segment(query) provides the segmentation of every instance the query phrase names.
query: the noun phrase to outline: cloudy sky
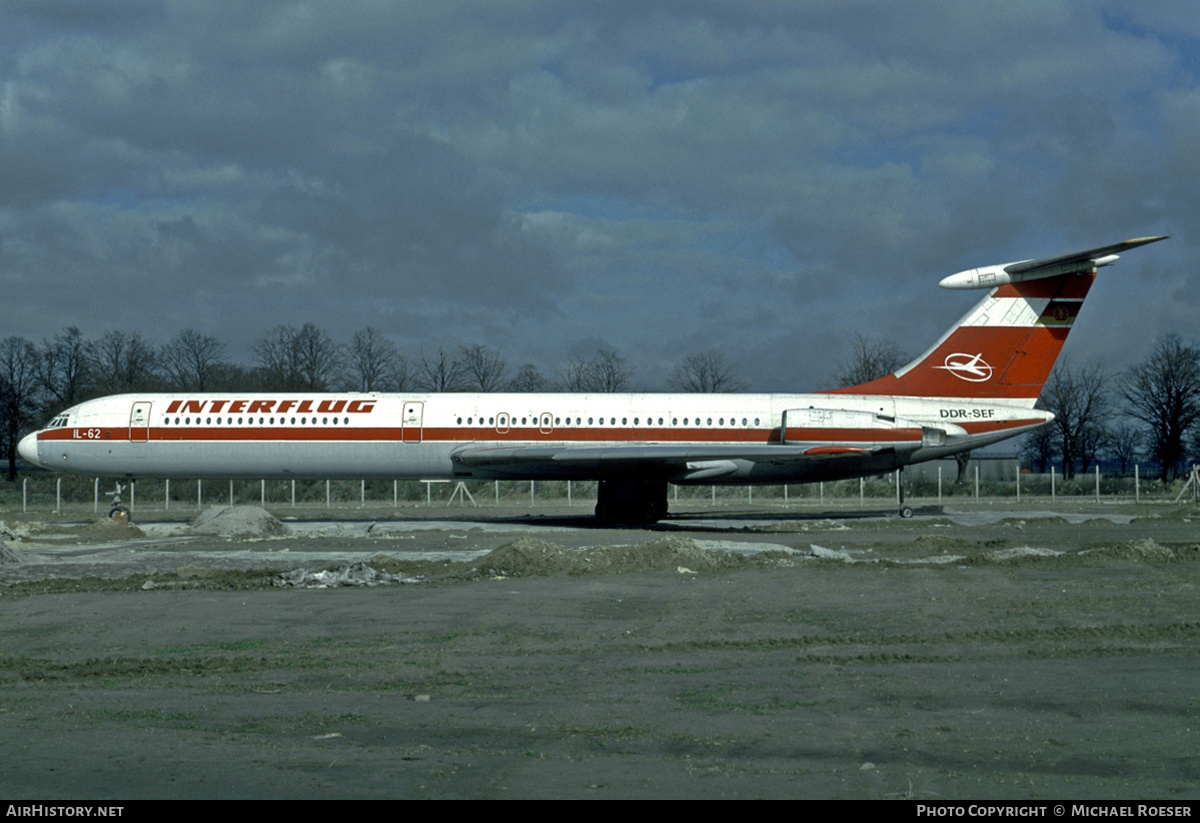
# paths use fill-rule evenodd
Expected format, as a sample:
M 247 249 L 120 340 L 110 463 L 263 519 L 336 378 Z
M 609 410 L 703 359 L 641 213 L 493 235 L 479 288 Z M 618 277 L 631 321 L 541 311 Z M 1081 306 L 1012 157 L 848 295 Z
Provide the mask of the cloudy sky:
M 190 327 L 227 341 L 229 355 L 249 363 L 254 341 L 276 324 L 318 323 L 340 341 L 369 324 L 409 352 L 474 342 L 498 347 L 513 367 L 531 360 L 549 376 L 568 360 L 611 346 L 637 368 L 636 388 L 664 390 L 671 367 L 689 353 L 720 347 L 752 390 L 797 391 L 825 387 L 855 332 L 891 339 L 916 355 L 971 305 L 979 293 L 941 291 L 936 281 L 963 268 L 1062 253 L 1147 234 L 1173 235 L 1105 270 L 1066 350 L 1073 359 L 1121 366 L 1141 358 L 1164 330 L 1200 337 L 1200 279 L 1192 275 L 1200 241 L 1200 19 L 1192 0 L 1015 0 L 1003 3 L 738 0 L 734 2 L 425 1 L 5 0 L 0 9 L 0 335 L 44 339 L 70 324 L 94 338 L 111 329 L 139 330 L 157 344 Z

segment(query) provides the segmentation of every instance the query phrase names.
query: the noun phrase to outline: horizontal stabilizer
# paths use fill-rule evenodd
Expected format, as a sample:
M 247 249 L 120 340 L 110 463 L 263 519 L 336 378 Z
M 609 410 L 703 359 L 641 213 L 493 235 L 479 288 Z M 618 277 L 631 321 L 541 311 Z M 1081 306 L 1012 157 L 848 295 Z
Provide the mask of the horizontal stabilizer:
M 956 273 L 941 280 L 939 286 L 950 289 L 964 289 L 987 288 L 1089 270 L 1116 262 L 1118 253 L 1164 239 L 1166 235 L 1137 238 L 1084 251 L 1042 259 L 1021 261 L 972 269 Z

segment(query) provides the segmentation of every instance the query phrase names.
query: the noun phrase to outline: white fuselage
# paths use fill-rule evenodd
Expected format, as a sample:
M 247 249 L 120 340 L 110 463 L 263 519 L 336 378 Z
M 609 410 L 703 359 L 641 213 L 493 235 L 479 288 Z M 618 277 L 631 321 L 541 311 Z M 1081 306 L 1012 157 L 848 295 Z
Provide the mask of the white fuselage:
M 88 401 L 61 413 L 48 427 L 23 439 L 21 456 L 48 469 L 106 477 L 168 477 L 474 479 L 598 479 L 629 478 L 687 483 L 731 483 L 802 482 L 874 473 L 987 445 L 1044 424 L 1050 417 L 1024 401 L 815 394 L 507 394 L 473 393 L 412 394 L 125 394 Z

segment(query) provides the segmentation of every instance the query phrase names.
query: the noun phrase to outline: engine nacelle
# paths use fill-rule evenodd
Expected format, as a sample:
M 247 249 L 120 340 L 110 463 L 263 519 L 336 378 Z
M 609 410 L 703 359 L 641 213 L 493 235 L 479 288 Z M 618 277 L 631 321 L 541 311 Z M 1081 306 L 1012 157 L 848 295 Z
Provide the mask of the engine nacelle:
M 945 424 L 935 427 L 908 420 L 880 415 L 872 412 L 840 409 L 808 408 L 788 410 L 783 413 L 782 428 L 782 439 L 785 444 L 795 445 L 812 444 L 835 444 L 856 449 L 872 449 L 885 448 L 910 449 L 944 446 L 952 438 L 966 435 L 965 429 L 953 424 Z

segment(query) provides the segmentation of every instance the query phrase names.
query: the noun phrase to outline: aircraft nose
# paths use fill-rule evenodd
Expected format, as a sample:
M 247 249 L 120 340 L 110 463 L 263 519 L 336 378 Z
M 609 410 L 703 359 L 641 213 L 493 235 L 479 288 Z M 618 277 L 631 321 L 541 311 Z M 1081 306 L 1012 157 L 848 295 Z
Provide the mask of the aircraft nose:
M 18 445 L 18 451 L 22 459 L 34 465 L 40 465 L 38 458 L 38 445 L 36 432 L 21 439 Z

